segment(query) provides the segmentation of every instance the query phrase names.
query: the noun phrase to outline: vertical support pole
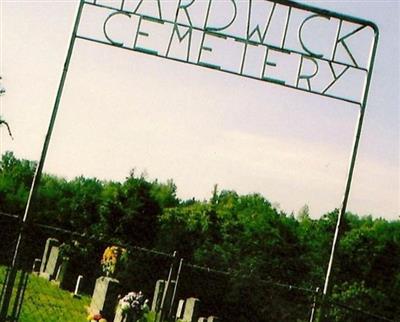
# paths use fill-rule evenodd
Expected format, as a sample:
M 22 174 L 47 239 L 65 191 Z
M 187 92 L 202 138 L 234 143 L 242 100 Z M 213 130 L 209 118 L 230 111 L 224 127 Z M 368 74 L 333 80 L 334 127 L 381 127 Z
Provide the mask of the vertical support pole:
M 15 281 L 21 249 L 24 242 L 25 235 L 28 224 L 29 215 L 32 201 L 36 194 L 41 177 L 43 168 L 47 153 L 58 110 L 68 70 L 72 54 L 84 3 L 84 0 L 80 0 L 76 16 L 63 70 L 51 116 L 47 132 L 43 146 L 40 159 L 35 171 L 28 198 L 24 214 L 20 222 L 20 228 L 18 238 L 15 245 L 13 257 L 9 273 L 5 282 L 4 295 L 0 312 L 0 321 L 6 321 L 8 309 L 11 300 L 13 288 Z
M 338 216 L 333 240 L 332 245 L 330 257 L 327 269 L 325 281 L 322 296 L 321 307 L 318 316 L 318 321 L 321 322 L 325 321 L 325 315 L 327 303 L 327 298 L 331 291 L 331 284 L 330 284 L 334 259 L 338 247 L 340 230 L 342 225 L 346 210 L 348 201 L 351 184 L 353 175 L 358 148 L 360 139 L 362 126 L 364 117 L 364 113 L 365 109 L 360 106 L 359 115 L 355 137 L 352 154 L 349 167 L 345 191 L 341 207 Z
M 310 318 L 309 322 L 314 322 L 315 314 L 317 306 L 317 300 L 319 296 L 319 287 L 317 287 L 314 294 L 312 307 L 311 311 Z
M 21 296 L 20 297 L 19 304 L 17 310 L 15 318 L 17 322 L 18 320 L 19 322 L 19 317 L 21 312 L 23 301 L 25 294 L 26 289 L 28 284 L 29 276 L 29 275 L 26 271 L 25 273 L 25 278 L 23 287 Z
M 182 267 L 183 263 L 183 258 L 181 258 L 180 261 L 177 273 L 175 280 L 175 283 L 173 292 L 172 296 L 169 310 L 167 318 L 170 319 L 174 317 L 172 311 L 174 307 L 174 304 L 177 290 L 181 272 Z
M 177 253 L 178 252 L 174 251 L 173 256 L 172 263 L 171 263 L 167 281 L 165 287 L 163 294 L 161 305 L 160 319 L 159 322 L 163 322 L 166 316 L 166 311 L 167 301 L 169 296 L 169 292 L 172 279 L 172 277 L 174 269 L 176 263 Z
M 12 321 L 18 321 L 20 311 L 21 311 L 23 299 L 27 285 L 29 276 L 28 272 L 24 270 L 22 270 L 20 275 L 20 279 L 15 299 L 13 306 L 12 317 Z
M 359 116 L 353 146 L 352 154 L 351 156 L 344 194 L 341 207 L 339 212 L 332 245 L 330 257 L 329 261 L 322 295 L 321 306 L 318 315 L 318 322 L 322 322 L 326 321 L 326 308 L 328 300 L 332 287 L 330 282 L 331 280 L 332 269 L 336 252 L 339 244 L 340 231 L 346 211 L 352 180 L 359 145 L 364 118 L 367 102 L 368 94 L 371 82 L 371 78 L 373 69 L 379 35 L 378 28 L 374 25 L 369 26 L 374 29 L 375 37 L 373 46 L 371 50 L 370 67 L 369 69 L 362 103 L 360 105 Z
M 4 283 L 1 290 L 0 297 L 0 309 L 2 306 L 3 301 L 3 297 L 5 290 L 5 286 L 6 284 Z M 4 275 L 4 280 L 5 282 L 8 278 L 9 272 L 10 272 L 10 268 L 7 266 L 6 265 L 5 277 Z

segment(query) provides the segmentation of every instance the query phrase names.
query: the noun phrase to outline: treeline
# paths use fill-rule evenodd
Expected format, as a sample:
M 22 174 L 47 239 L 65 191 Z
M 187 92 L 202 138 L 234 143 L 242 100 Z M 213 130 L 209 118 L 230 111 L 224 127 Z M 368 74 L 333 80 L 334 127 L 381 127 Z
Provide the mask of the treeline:
M 306 205 L 296 214 L 287 214 L 272 206 L 268 200 L 259 194 L 239 195 L 233 191 L 220 191 L 215 187 L 209 200 L 180 200 L 176 194 L 176 185 L 171 181 L 163 182 L 147 180 L 145 176 L 132 172 L 123 182 L 101 181 L 95 178 L 78 177 L 70 181 L 47 174 L 43 176 L 32 210 L 32 219 L 36 223 L 59 227 L 87 236 L 88 240 L 100 240 L 128 246 L 140 246 L 168 253 L 175 251 L 188 263 L 231 272 L 229 276 L 219 276 L 187 269 L 187 274 L 182 274 L 182 295 L 205 296 L 206 309 L 220 315 L 227 321 L 307 321 L 313 295 L 296 290 L 279 289 L 278 284 L 289 284 L 306 289 L 314 289 L 323 285 L 337 214 L 337 210 L 325 214 L 319 219 L 311 219 Z M 347 213 L 343 228 L 333 276 L 334 285 L 332 299 L 337 302 L 395 320 L 400 318 L 400 309 L 398 302 L 400 295 L 400 221 L 389 221 Z M 19 215 L 23 214 L 35 167 L 34 162 L 18 159 L 9 151 L 2 155 L 0 163 L 0 212 Z M 119 277 L 139 283 L 141 278 L 151 278 L 149 272 L 159 272 L 160 261 L 136 254 L 132 269 Z M 86 263 L 80 262 L 81 269 L 95 271 L 92 263 L 99 261 L 101 246 L 75 242 Z M 336 308 L 331 311 L 331 321 L 377 321 L 367 316 L 354 318 L 356 313 L 349 310 Z M 2 240 L 11 234 L 14 226 L 8 222 L 0 226 L 0 232 Z M 150 291 L 155 281 L 151 281 Z

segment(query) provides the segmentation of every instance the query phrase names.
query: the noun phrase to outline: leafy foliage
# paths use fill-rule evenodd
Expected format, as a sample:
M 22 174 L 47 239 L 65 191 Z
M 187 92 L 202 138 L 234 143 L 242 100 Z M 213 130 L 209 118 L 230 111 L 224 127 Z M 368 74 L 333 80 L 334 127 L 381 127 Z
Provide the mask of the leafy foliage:
M 309 296 L 295 291 L 288 292 L 274 288 L 272 282 L 290 284 L 309 289 L 323 285 L 324 277 L 337 217 L 336 210 L 315 219 L 310 218 L 308 207 L 303 207 L 296 216 L 286 214 L 275 207 L 264 197 L 258 194 L 240 195 L 233 191 L 219 191 L 215 188 L 210 200 L 179 200 L 176 195 L 176 187 L 172 180 L 166 182 L 150 181 L 132 171 L 123 182 L 101 181 L 95 178 L 79 177 L 69 181 L 50 175 L 43 176 L 33 214 L 34 221 L 71 230 L 90 238 L 127 246 L 128 256 L 127 270 L 117 277 L 126 284 L 145 285 L 142 289 L 149 295 L 163 267 L 168 267 L 168 263 L 136 253 L 133 246 L 142 246 L 170 253 L 176 251 L 186 262 L 231 272 L 230 277 L 218 277 L 193 271 L 182 273 L 181 295 L 196 296 L 209 299 L 204 302 L 205 310 L 220 310 L 227 321 L 294 321 L 295 316 L 301 321 L 308 320 L 309 308 L 312 301 Z M 400 312 L 397 303 L 400 293 L 400 222 L 359 216 L 349 213 L 345 217 L 334 273 L 333 301 L 394 319 L 399 319 Z M 19 215 L 23 212 L 35 166 L 31 161 L 17 159 L 11 152 L 5 152 L 0 162 L 0 211 Z M 61 235 L 57 237 L 64 241 L 70 257 L 80 264 L 80 270 L 89 270 L 98 265 L 103 249 L 97 243 L 79 242 Z M 354 312 L 336 309 L 331 311 L 331 321 L 354 321 Z M 10 226 L 2 225 L 0 231 L 2 235 L 11 230 Z

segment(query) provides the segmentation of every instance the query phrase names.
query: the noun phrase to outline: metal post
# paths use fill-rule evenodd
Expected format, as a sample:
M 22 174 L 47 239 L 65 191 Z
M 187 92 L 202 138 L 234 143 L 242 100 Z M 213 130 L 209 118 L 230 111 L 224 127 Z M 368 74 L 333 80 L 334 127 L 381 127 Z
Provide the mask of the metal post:
M 337 249 L 339 242 L 339 235 L 340 231 L 343 221 L 346 210 L 351 184 L 359 144 L 365 109 L 360 108 L 358 122 L 357 127 L 350 164 L 347 179 L 346 186 L 341 208 L 339 212 L 332 244 L 331 252 L 327 270 L 326 275 L 322 296 L 321 308 L 319 314 L 319 322 L 325 321 L 325 313 L 327 296 L 330 294 L 331 288 L 330 282 L 331 278 L 332 270 L 334 259 Z
M 319 287 L 317 287 L 314 294 L 312 307 L 311 311 L 310 318 L 309 322 L 314 322 L 315 314 L 317 306 L 317 300 L 319 296 Z
M 173 292 L 171 300 L 170 307 L 168 315 L 168 319 L 174 317 L 172 313 L 172 312 L 174 305 L 177 289 L 180 277 L 182 267 L 183 263 L 183 258 L 181 258 L 180 261 L 177 273 L 175 280 L 175 283 Z
M 13 306 L 12 315 L 12 321 L 18 321 L 19 314 L 21 310 L 23 299 L 25 292 L 28 280 L 29 274 L 24 270 L 22 270 L 20 274 L 20 281 L 19 281 L 16 295 L 15 300 Z
M 0 295 L 0 309 L 2 306 L 4 293 L 5 291 L 5 284 L 3 284 Z M 5 282 L 8 278 L 8 277 L 10 270 L 9 266 L 6 266 L 5 277 L 4 275 L 4 280 Z
M 161 305 L 160 322 L 163 322 L 165 318 L 166 312 L 165 313 L 166 307 L 166 302 L 168 295 L 173 273 L 177 256 L 177 252 L 175 251 L 174 250 L 173 256 L 172 263 L 171 263 L 167 281 L 165 286 L 162 298 Z
M 84 3 L 84 0 L 80 0 L 72 33 L 66 58 L 54 105 L 47 132 L 42 149 L 41 156 L 34 175 L 24 214 L 23 218 L 20 222 L 20 229 L 18 238 L 14 249 L 14 253 L 10 269 L 10 273 L 5 282 L 4 297 L 0 313 L 0 321 L 6 320 L 9 305 L 11 300 L 12 292 L 15 281 L 17 270 L 17 266 L 20 256 L 20 252 L 24 239 L 25 231 L 27 227 L 32 200 L 35 196 L 42 174 L 43 168 L 47 153 L 59 106 L 69 66 L 73 50 L 79 24 Z
M 22 289 L 22 293 L 19 300 L 19 303 L 15 317 L 16 321 L 18 321 L 21 312 L 23 300 L 25 295 L 25 293 L 27 286 L 29 278 L 29 275 L 26 271 L 25 273 L 25 277 L 24 284 Z
M 318 316 L 318 322 L 322 322 L 326 321 L 325 313 L 328 297 L 331 291 L 331 285 L 330 283 L 334 259 L 339 242 L 339 234 L 346 211 L 350 191 L 354 169 L 359 145 L 364 118 L 371 79 L 376 52 L 379 35 L 378 29 L 374 27 L 375 36 L 374 43 L 371 52 L 371 67 L 368 75 L 362 104 L 360 104 L 359 116 L 354 139 L 352 155 L 351 156 L 344 194 L 341 208 L 339 212 L 332 245 L 323 291 L 321 305 Z

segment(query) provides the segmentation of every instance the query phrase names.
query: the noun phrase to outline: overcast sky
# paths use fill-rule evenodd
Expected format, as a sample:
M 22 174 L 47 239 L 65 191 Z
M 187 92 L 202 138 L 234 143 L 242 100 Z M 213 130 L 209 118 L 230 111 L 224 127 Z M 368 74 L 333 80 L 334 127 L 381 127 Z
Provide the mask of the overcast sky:
M 148 174 L 149 179 L 174 179 L 180 198 L 209 198 L 215 183 L 220 189 L 232 189 L 242 193 L 259 192 L 287 212 L 296 212 L 307 203 L 314 218 L 340 206 L 343 193 L 358 111 L 356 105 L 238 76 L 77 39 L 44 171 L 70 178 L 78 175 L 93 176 L 103 179 L 123 180 L 132 168 Z M 0 100 L 2 117 L 10 123 L 15 139 L 11 140 L 3 127 L 0 134 L 0 152 L 11 150 L 19 157 L 38 160 L 60 78 L 78 1 L 20 1 L 1 0 L 0 74 L 7 92 Z M 399 74 L 400 10 L 399 1 L 302 1 L 307 4 L 373 21 L 380 28 L 380 38 L 358 159 L 348 209 L 359 214 L 396 219 L 400 214 L 399 187 Z M 82 23 L 88 26 L 94 23 L 89 16 Z

